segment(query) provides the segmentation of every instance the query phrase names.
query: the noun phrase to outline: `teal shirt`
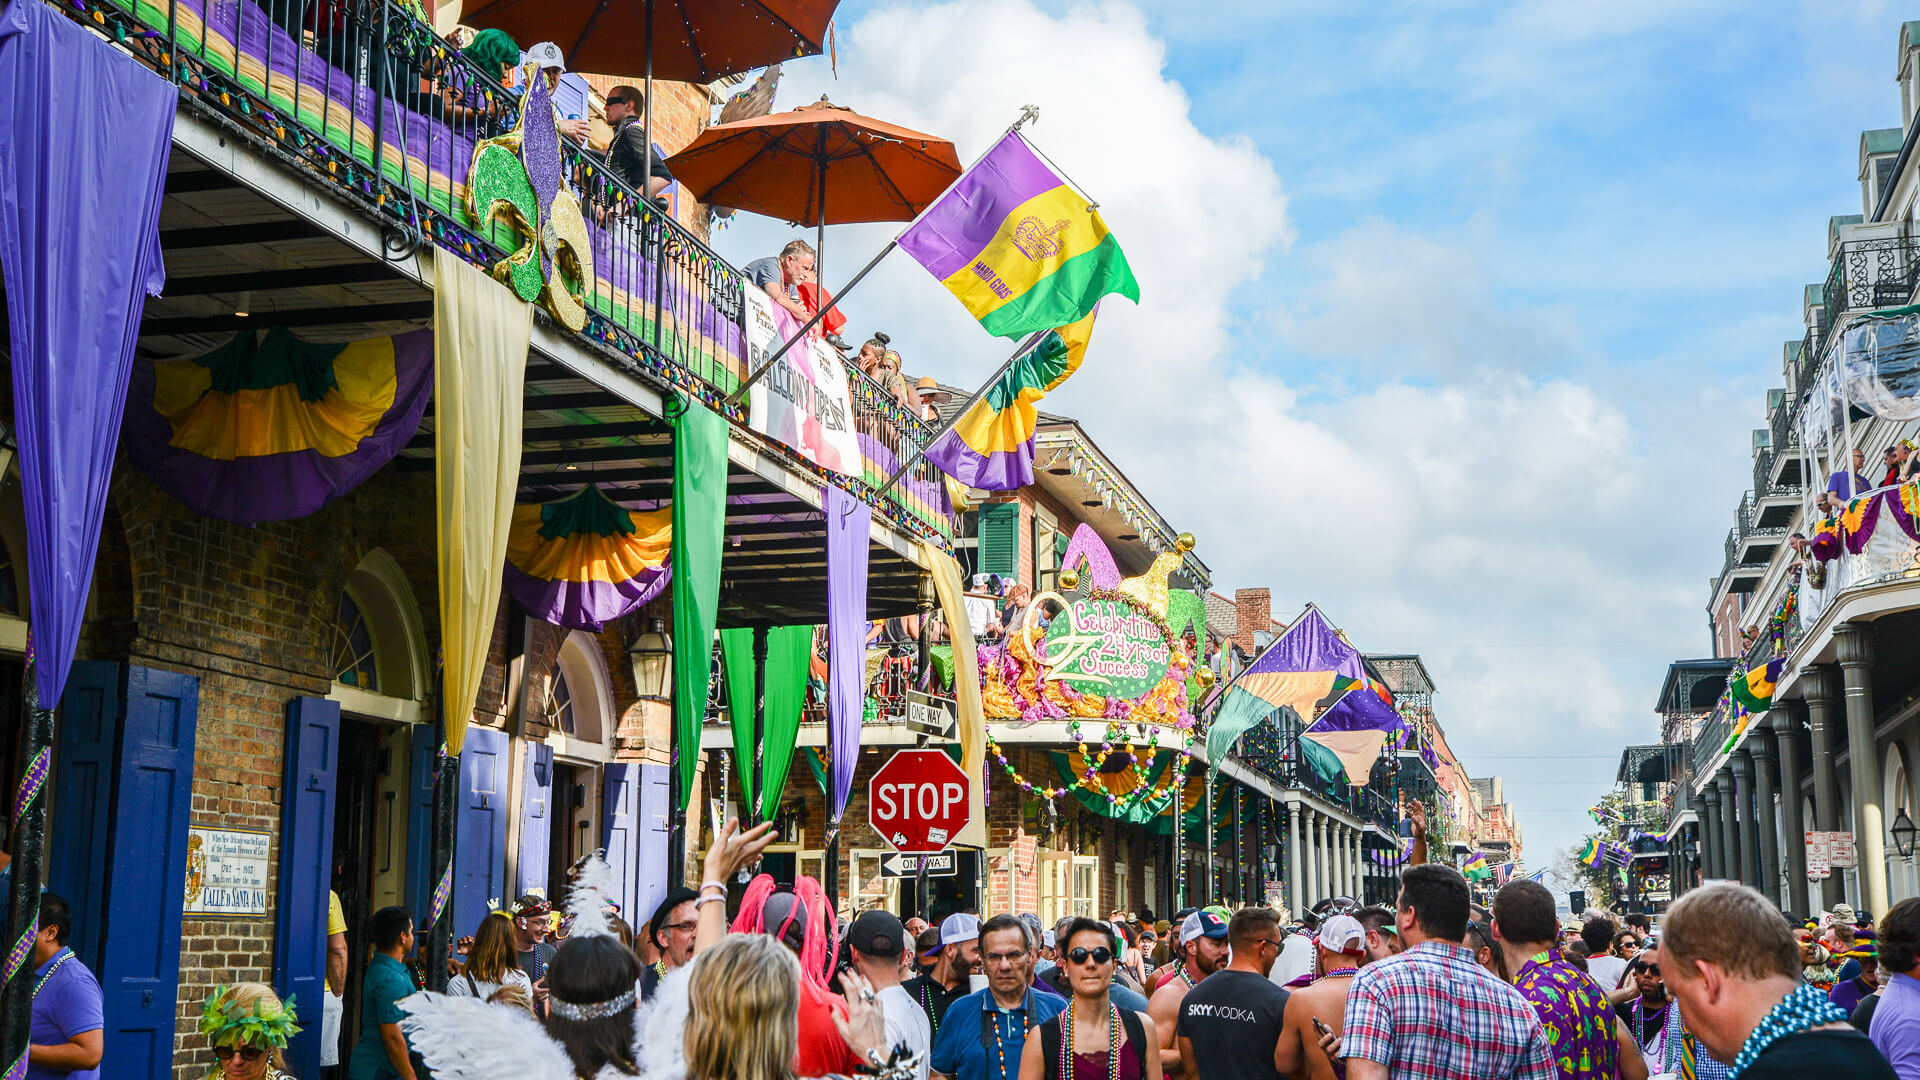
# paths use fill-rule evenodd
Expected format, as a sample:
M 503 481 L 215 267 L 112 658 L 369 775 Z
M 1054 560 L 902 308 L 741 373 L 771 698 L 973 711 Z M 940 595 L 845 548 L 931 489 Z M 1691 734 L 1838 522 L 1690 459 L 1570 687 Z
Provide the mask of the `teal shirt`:
M 397 1080 L 398 1073 L 391 1067 L 378 1025 L 401 1022 L 403 1014 L 397 1005 L 398 1001 L 417 992 L 411 976 L 400 962 L 383 953 L 374 953 L 363 978 L 361 1001 L 361 1030 L 348 1062 L 348 1080 Z

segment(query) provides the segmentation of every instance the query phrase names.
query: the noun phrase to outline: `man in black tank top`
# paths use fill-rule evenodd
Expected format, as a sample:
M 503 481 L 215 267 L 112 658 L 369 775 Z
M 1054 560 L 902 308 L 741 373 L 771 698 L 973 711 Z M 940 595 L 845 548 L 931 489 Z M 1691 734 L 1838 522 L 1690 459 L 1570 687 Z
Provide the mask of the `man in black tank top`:
M 1279 915 L 1269 908 L 1245 908 L 1234 915 L 1228 926 L 1227 940 L 1231 951 L 1230 963 L 1204 979 L 1185 994 L 1177 1019 L 1176 1034 L 1185 1080 L 1277 1080 L 1279 1074 L 1275 1060 L 1288 994 L 1267 977 L 1282 944 Z

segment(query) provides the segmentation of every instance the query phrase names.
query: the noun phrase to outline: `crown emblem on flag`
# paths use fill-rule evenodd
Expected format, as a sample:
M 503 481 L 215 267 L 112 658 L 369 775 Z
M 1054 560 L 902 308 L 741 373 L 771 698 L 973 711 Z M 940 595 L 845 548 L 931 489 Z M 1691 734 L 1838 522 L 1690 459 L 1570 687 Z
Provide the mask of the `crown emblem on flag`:
M 1037 216 L 1029 216 L 1022 219 L 1015 227 L 1013 238 L 1015 246 L 1031 260 L 1038 260 L 1058 255 L 1060 246 L 1056 238 L 1070 224 L 1064 219 L 1058 220 L 1049 228 Z

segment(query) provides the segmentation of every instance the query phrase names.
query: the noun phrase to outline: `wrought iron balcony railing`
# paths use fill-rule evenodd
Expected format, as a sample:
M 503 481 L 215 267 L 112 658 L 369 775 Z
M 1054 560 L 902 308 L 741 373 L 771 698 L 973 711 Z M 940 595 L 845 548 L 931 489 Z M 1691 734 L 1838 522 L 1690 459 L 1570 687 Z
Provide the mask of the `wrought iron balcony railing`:
M 1920 240 L 1907 236 L 1842 242 L 1822 293 L 1829 326 L 1840 326 L 1844 316 L 1862 311 L 1901 306 L 1910 303 L 1916 286 L 1920 281 Z
M 183 90 L 183 100 L 283 164 L 292 165 L 374 221 L 392 250 L 404 252 L 425 244 L 488 267 L 522 243 L 502 226 L 479 222 L 468 206 L 469 170 L 476 142 L 509 133 L 519 121 L 520 98 L 500 81 L 506 72 L 484 70 L 421 22 L 407 5 L 382 0 L 68 0 L 60 10 L 113 38 Z M 744 275 L 668 214 L 609 172 L 602 155 L 563 139 L 560 178 L 579 194 L 594 262 L 592 280 L 579 282 L 589 312 L 583 343 L 613 354 L 624 367 L 720 407 L 746 373 Z M 864 454 L 868 494 L 929 438 L 931 429 L 908 411 L 854 379 L 853 405 Z M 880 509 L 919 532 L 949 536 L 951 514 L 938 473 L 923 462 L 889 493 Z M 735 422 L 746 422 L 743 405 L 724 408 Z

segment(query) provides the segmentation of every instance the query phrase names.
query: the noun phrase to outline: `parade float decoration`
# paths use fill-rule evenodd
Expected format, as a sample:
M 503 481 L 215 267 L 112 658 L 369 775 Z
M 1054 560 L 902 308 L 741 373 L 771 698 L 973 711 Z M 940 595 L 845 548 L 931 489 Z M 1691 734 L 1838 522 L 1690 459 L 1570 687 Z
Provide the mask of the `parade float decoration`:
M 1021 774 L 988 730 L 987 748 L 1020 789 L 1049 801 L 1072 792 L 1084 793 L 1116 815 L 1142 805 L 1162 806 L 1185 780 L 1196 734 L 1190 680 L 1204 691 L 1212 682 L 1212 672 L 1194 662 L 1186 632 L 1204 618 L 1196 595 L 1169 588 L 1168 581 L 1194 543 L 1185 533 L 1140 576 L 1122 580 L 1109 550 L 1090 527 L 1082 523 L 1070 541 L 1056 590 L 1037 595 L 1005 644 L 979 650 L 985 714 L 989 722 L 1065 721 L 1074 748 L 1056 762 L 1060 786 Z

